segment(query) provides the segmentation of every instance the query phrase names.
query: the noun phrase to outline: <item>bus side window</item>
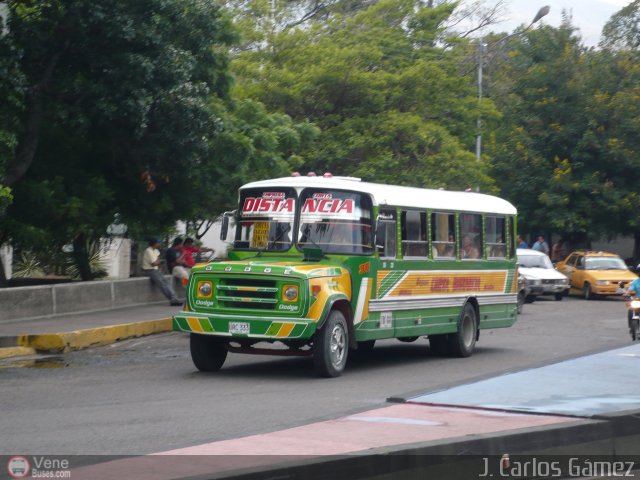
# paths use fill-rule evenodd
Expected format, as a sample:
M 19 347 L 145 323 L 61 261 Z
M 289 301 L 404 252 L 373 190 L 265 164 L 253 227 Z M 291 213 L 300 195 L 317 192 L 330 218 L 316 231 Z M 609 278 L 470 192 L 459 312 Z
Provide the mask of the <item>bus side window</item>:
M 427 248 L 428 244 L 427 237 L 426 213 L 413 210 L 402 211 L 401 221 L 402 233 L 402 253 L 404 257 L 418 257 L 427 258 Z
M 455 215 L 450 213 L 431 213 L 431 229 L 432 249 L 433 257 L 440 259 L 448 259 L 455 258 Z
M 397 240 L 396 213 L 394 210 L 381 210 L 378 217 L 376 236 L 376 247 L 380 258 L 396 258 L 396 238 Z
M 480 259 L 482 256 L 482 217 L 478 214 L 472 214 L 462 213 L 460 216 L 460 234 L 461 236 L 459 244 L 460 252 L 461 259 Z
M 487 257 L 490 258 L 502 259 L 506 257 L 506 222 L 504 217 L 486 216 L 485 223 L 485 233 Z

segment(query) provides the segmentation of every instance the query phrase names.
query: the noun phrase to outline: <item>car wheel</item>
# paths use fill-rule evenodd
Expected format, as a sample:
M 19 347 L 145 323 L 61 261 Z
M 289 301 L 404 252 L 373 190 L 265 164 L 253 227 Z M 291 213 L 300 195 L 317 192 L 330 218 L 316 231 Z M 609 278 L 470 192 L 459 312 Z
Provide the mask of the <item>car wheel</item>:
M 525 299 L 525 303 L 533 303 L 535 301 L 536 297 L 532 295 L 527 295 Z
M 593 299 L 593 295 L 590 284 L 589 283 L 585 283 L 583 289 L 583 296 L 585 300 L 591 300 Z
M 562 301 L 563 297 L 564 297 L 564 293 L 562 292 L 555 294 L 555 300 L 558 301 Z

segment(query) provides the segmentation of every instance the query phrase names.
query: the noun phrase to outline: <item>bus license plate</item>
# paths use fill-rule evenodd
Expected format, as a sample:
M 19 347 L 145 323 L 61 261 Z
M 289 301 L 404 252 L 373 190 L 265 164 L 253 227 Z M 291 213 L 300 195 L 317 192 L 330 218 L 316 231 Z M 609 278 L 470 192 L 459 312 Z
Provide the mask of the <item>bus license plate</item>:
M 229 325 L 229 333 L 234 334 L 249 334 L 249 323 L 247 322 L 230 322 Z

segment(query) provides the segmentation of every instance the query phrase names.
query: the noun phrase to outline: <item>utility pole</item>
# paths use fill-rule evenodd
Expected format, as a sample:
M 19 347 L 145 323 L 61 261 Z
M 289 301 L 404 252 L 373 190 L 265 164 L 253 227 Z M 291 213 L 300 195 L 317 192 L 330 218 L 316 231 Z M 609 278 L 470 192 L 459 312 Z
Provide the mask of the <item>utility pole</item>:
M 478 41 L 478 64 L 477 77 L 478 99 L 478 107 L 479 111 L 477 121 L 476 154 L 476 159 L 479 163 L 481 159 L 482 149 L 482 128 L 481 107 L 483 95 L 483 66 L 485 49 L 487 46 L 483 41 L 482 36 Z M 512 37 L 524 34 L 537 22 L 542 18 L 548 14 L 550 10 L 550 6 L 547 5 L 540 8 L 536 15 L 528 26 L 523 30 L 519 32 L 504 36 L 493 44 L 496 45 Z

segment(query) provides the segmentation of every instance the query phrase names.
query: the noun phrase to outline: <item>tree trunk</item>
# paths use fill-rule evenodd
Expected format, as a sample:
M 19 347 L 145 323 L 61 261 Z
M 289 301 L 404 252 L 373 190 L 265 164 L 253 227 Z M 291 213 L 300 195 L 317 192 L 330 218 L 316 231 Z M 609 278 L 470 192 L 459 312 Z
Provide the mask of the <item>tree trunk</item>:
M 89 259 L 89 254 L 87 248 L 87 242 L 85 234 L 80 234 L 74 238 L 73 245 L 74 249 L 72 255 L 74 262 L 78 269 L 81 280 L 86 281 L 93 280 Z
M 46 67 L 40 82 L 32 87 L 27 97 L 27 108 L 24 132 L 20 136 L 15 156 L 7 165 L 4 181 L 4 185 L 8 186 L 12 186 L 24 176 L 33 162 L 37 148 L 43 116 L 43 95 L 47 88 L 56 66 L 63 52 L 68 46 L 68 41 L 60 51 L 56 52 L 50 59 Z

